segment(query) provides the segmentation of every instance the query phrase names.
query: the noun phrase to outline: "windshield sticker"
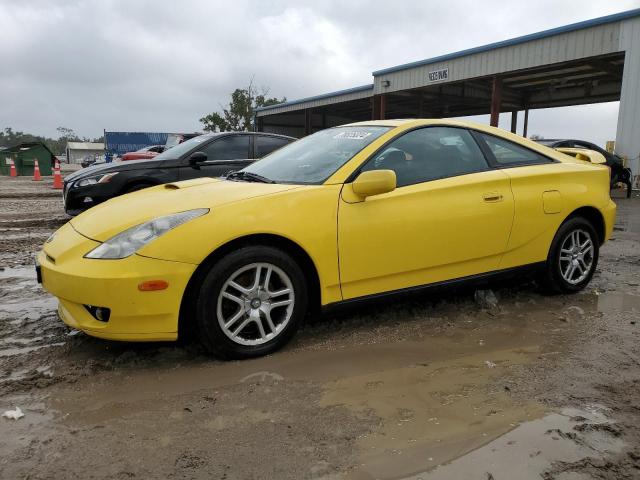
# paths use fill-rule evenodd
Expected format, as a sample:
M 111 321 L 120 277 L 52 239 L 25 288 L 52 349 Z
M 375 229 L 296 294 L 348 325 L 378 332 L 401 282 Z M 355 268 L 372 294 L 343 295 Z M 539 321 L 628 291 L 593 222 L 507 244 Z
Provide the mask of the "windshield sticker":
M 371 132 L 357 131 L 344 131 L 339 133 L 332 138 L 337 139 L 361 140 L 362 140 L 371 135 Z

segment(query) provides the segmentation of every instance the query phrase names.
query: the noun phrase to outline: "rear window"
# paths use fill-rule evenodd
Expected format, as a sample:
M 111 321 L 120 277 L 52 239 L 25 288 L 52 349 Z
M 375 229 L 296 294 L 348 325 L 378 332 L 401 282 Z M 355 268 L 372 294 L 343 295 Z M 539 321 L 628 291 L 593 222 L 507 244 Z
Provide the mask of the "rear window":
M 286 138 L 263 136 L 255 136 L 255 157 L 260 158 L 286 145 L 292 141 Z
M 510 141 L 501 138 L 486 134 L 480 133 L 481 138 L 483 139 L 491 151 L 498 165 L 508 166 L 522 164 L 530 164 L 551 163 L 551 160 L 535 152 Z
M 153 158 L 155 160 L 171 160 L 178 159 L 191 150 L 210 140 L 213 135 L 202 135 L 193 138 L 184 142 L 167 149 L 162 153 Z

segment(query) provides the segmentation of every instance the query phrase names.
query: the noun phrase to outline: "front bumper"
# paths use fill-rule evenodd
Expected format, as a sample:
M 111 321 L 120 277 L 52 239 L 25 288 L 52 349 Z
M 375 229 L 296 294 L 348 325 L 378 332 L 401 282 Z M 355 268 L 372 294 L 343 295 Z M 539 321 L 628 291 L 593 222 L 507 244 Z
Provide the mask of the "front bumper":
M 57 231 L 51 243 L 46 243 L 38 258 L 44 288 L 59 299 L 59 314 L 64 323 L 93 336 L 108 339 L 128 341 L 169 341 L 177 339 L 180 304 L 187 284 L 197 265 L 161 260 L 136 255 L 120 260 L 103 260 L 82 258 L 100 243 L 81 236 L 69 223 Z M 167 281 L 169 285 L 168 289 L 156 291 L 139 291 L 138 286 L 141 282 L 159 279 Z M 86 306 L 110 308 L 109 321 L 100 321 L 93 316 Z
M 65 183 L 63 190 L 63 199 L 65 211 L 69 216 L 75 216 L 90 208 L 107 200 L 115 196 L 113 190 L 109 184 L 99 185 L 93 185 L 82 187 L 72 187 L 69 183 Z

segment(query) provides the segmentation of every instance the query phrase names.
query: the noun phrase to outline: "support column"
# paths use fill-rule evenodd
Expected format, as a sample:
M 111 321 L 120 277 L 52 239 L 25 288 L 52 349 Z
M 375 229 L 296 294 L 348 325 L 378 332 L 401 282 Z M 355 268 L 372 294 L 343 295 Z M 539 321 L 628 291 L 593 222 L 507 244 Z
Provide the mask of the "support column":
M 502 81 L 497 75 L 493 79 L 492 93 L 491 104 L 491 108 L 490 125 L 496 127 L 497 127 L 499 122 L 499 118 L 502 96 Z
M 510 131 L 515 134 L 516 133 L 517 123 L 517 119 L 518 111 L 516 110 L 511 112 L 511 129 Z
M 374 120 L 381 120 L 385 119 L 386 101 L 386 94 L 380 94 L 378 95 L 374 95 L 373 99 L 372 118 Z
M 632 182 L 635 187 L 640 186 L 640 95 L 638 89 L 638 85 L 640 81 L 640 30 L 638 21 L 636 19 L 622 22 L 620 30 L 620 50 L 625 52 L 620 101 L 618 114 L 615 147 L 615 153 L 627 158 L 627 165 L 632 171 Z
M 304 112 L 304 132 L 305 136 L 311 134 L 312 132 L 312 110 L 310 109 L 305 109 Z
M 523 133 L 523 137 L 527 138 L 528 130 L 528 124 L 529 108 L 525 108 L 524 113 L 524 122 Z

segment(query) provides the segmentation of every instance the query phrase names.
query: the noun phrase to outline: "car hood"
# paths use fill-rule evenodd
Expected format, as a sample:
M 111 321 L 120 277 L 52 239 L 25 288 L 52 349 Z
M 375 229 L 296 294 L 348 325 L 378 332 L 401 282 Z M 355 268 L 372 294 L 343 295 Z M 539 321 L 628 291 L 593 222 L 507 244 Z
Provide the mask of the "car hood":
M 133 162 L 124 161 L 126 162 L 105 163 L 90 166 L 77 171 L 65 177 L 65 181 L 69 182 L 78 180 L 96 175 L 109 173 L 151 168 L 158 166 L 163 162 L 169 161 L 171 160 L 165 160 L 161 161 L 153 159 L 146 160 L 137 160 Z
M 196 179 L 161 185 L 111 199 L 92 208 L 72 219 L 70 223 L 77 232 L 88 238 L 102 242 L 129 228 L 161 216 L 199 208 L 208 208 L 212 211 L 223 205 L 303 187 L 296 185 L 241 182 L 209 178 L 198 178 Z

